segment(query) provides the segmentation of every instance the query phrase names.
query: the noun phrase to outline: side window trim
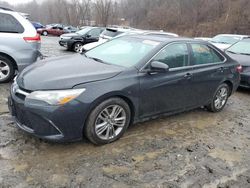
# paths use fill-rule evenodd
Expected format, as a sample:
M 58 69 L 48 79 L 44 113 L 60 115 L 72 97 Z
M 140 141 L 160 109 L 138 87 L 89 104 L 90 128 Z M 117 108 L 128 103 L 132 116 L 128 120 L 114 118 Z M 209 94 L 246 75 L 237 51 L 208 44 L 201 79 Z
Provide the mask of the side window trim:
M 189 68 L 190 69 L 191 58 L 191 54 L 190 54 L 191 52 L 188 46 L 188 43 L 185 41 L 179 41 L 181 42 L 177 41 L 179 42 L 171 42 L 162 47 L 157 53 L 153 55 L 150 59 L 139 71 L 140 72 L 142 72 L 147 69 L 148 66 L 156 56 L 160 54 L 164 49 L 173 44 L 185 44 L 187 46 L 188 54 L 188 61 L 187 66 L 174 68 L 170 68 L 169 71 L 173 71 L 183 69 Z
M 189 45 L 190 53 L 190 67 L 195 67 L 211 66 L 222 64 L 224 64 L 227 60 L 227 59 L 221 52 L 216 49 L 211 45 L 210 44 L 206 44 L 198 42 L 187 42 L 188 47 Z M 201 64 L 195 65 L 191 63 L 193 61 L 193 57 L 194 55 L 193 50 L 191 44 L 199 44 L 204 45 L 211 49 L 215 51 L 224 58 L 224 61 L 223 62 L 219 62 L 211 63 Z

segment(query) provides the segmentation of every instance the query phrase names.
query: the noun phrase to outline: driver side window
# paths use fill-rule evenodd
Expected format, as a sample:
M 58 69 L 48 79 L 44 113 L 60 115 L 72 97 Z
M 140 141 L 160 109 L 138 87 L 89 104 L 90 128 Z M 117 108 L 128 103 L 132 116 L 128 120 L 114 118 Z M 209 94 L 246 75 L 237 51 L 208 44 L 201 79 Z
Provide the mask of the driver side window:
M 166 64 L 170 67 L 168 68 L 174 68 L 183 67 L 188 65 L 189 55 L 187 45 L 183 43 L 174 43 L 176 44 L 171 44 L 166 47 L 155 57 L 153 61 L 158 61 Z

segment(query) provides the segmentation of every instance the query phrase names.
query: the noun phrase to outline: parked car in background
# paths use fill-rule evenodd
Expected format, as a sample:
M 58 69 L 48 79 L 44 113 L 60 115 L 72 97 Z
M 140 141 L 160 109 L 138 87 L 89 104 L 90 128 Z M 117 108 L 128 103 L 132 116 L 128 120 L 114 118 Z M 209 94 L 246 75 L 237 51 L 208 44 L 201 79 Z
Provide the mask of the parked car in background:
M 207 41 L 211 41 L 212 39 L 213 38 L 203 37 L 195 37 L 194 39 Z
M 213 45 L 222 50 L 224 50 L 228 48 L 239 41 L 243 39 L 248 37 L 248 35 L 244 35 L 228 34 L 222 34 L 218 35 L 212 38 L 210 41 Z
M 45 36 L 50 35 L 59 36 L 65 33 L 66 31 L 62 28 L 64 27 L 58 26 L 47 26 L 44 28 L 37 29 L 37 32 L 42 35 Z
M 31 22 L 33 26 L 34 26 L 36 30 L 41 28 L 45 28 L 45 26 L 38 22 Z
M 69 50 L 75 51 L 76 52 L 80 52 L 82 46 L 89 43 L 98 41 L 100 35 L 104 29 L 105 28 L 99 27 L 87 27 L 82 30 L 78 31 L 75 33 L 65 34 L 60 36 L 59 44 L 64 47 L 65 47 Z
M 79 51 L 82 52 L 87 51 L 108 41 L 117 37 L 119 37 L 130 33 L 131 34 L 135 34 L 135 33 L 139 34 L 140 33 L 144 33 L 144 31 L 142 30 L 129 29 L 119 28 L 106 28 L 100 35 L 99 39 L 98 41 L 83 45 Z
M 160 36 L 171 37 L 178 37 L 178 34 L 166 32 L 160 31 L 141 30 L 137 29 L 131 29 L 111 28 L 107 28 L 100 36 L 100 37 L 99 41 L 87 44 L 82 47 L 81 52 L 87 51 L 95 47 L 108 41 L 109 40 L 119 37 L 127 35 L 139 34 L 148 35 L 152 35 L 156 36 L 156 35 Z
M 40 54 L 40 35 L 36 31 L 32 24 L 28 20 L 18 13 L 9 9 L 4 8 L 0 7 L 0 67 L 0 83 L 7 82 L 11 80 L 14 76 L 17 71 L 21 71 L 27 66 L 35 62 Z
M 220 112 L 225 106 L 228 99 L 234 92 L 239 85 L 240 75 L 238 71 L 239 64 L 224 53 L 207 42 L 175 37 L 167 37 L 156 35 L 130 35 L 111 40 L 83 54 L 78 54 L 43 60 L 25 69 L 17 78 L 11 88 L 11 96 L 9 100 L 9 108 L 16 121 L 18 128 L 41 138 L 56 141 L 72 141 L 82 139 L 84 134 L 92 143 L 100 145 L 110 143 L 120 138 L 124 133 L 130 124 L 163 115 L 174 114 L 204 106 L 211 112 Z
M 243 39 L 226 50 L 227 55 L 239 62 L 242 65 L 241 78 L 240 86 L 243 87 L 250 88 L 250 39 Z
M 66 33 L 74 33 L 78 31 L 79 30 L 75 27 L 71 26 L 68 26 L 64 27 L 65 34 Z

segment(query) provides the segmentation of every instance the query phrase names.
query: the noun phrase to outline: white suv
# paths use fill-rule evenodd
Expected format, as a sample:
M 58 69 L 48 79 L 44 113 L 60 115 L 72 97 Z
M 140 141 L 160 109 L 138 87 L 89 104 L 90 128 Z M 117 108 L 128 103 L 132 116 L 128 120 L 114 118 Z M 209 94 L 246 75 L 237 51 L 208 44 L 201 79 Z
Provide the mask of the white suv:
M 20 14 L 9 9 L 0 7 L 0 83 L 9 82 L 15 75 L 16 71 L 20 71 L 32 63 L 35 62 L 40 54 L 40 49 L 41 43 L 40 37 L 37 33 L 30 21 L 25 18 Z

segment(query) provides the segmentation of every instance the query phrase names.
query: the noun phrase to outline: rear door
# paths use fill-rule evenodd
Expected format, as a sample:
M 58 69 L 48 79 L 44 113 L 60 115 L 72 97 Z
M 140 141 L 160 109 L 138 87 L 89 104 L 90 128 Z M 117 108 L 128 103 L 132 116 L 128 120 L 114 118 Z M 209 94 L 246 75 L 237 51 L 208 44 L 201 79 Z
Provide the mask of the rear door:
M 167 64 L 170 68 L 168 72 L 164 73 L 151 74 L 145 73 L 141 73 L 140 78 L 141 95 L 140 100 L 140 116 L 143 118 L 155 114 L 172 112 L 176 111 L 180 111 L 193 105 L 195 103 L 189 99 L 192 94 L 192 67 L 189 66 L 190 57 L 188 48 L 186 43 L 173 43 L 168 45 L 157 55 L 150 61 L 158 61 Z
M 193 76 L 192 80 L 193 86 L 193 91 L 192 100 L 196 101 L 196 105 L 204 105 L 208 103 L 212 98 L 216 90 L 219 85 L 225 78 L 228 73 L 229 68 L 225 66 L 225 57 L 218 51 L 209 45 L 208 45 L 201 43 L 189 43 L 191 50 L 192 54 L 191 59 L 191 65 L 193 65 Z

